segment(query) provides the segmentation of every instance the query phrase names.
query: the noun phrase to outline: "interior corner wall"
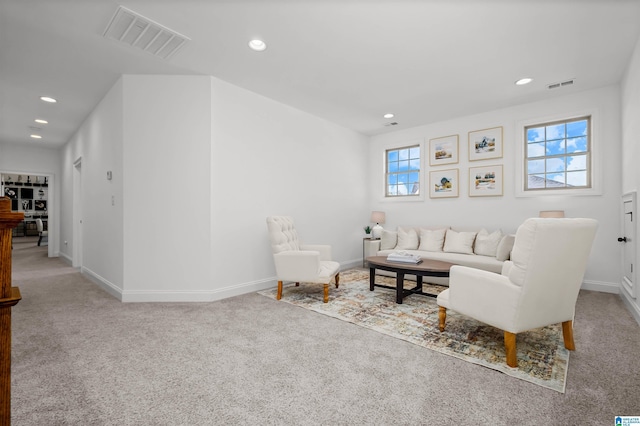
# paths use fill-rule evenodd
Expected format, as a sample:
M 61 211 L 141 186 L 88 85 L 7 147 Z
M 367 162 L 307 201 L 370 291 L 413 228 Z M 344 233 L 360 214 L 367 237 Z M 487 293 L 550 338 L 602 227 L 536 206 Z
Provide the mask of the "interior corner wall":
M 317 117 L 212 77 L 212 195 L 211 199 L 212 271 L 214 290 L 226 295 L 238 294 L 275 284 L 275 272 L 265 218 L 272 215 L 288 215 L 293 217 L 302 240 L 307 243 L 331 244 L 334 258 L 345 267 L 361 264 L 363 228 L 368 222 L 370 213 L 367 191 L 367 137 Z
M 618 292 L 621 275 L 620 262 L 621 250 L 616 240 L 621 224 L 620 216 L 621 176 L 620 87 L 616 85 L 563 96 L 558 96 L 545 100 L 417 127 L 373 137 L 369 151 L 370 189 L 372 209 L 386 211 L 386 228 L 393 229 L 399 225 L 448 226 L 470 229 L 485 228 L 490 231 L 500 228 L 505 232 L 514 232 L 526 218 L 537 216 L 540 210 L 565 210 L 567 217 L 591 217 L 598 220 L 599 226 L 585 277 L 585 285 L 601 291 Z M 516 197 L 516 161 L 516 143 L 522 140 L 517 129 L 519 123 L 551 116 L 572 115 L 586 110 L 598 110 L 598 122 L 593 125 L 600 149 L 601 158 L 597 158 L 602 188 L 602 195 L 565 196 L 561 194 L 552 196 Z M 427 148 L 430 139 L 459 134 L 459 163 L 430 168 L 428 161 L 423 161 L 424 174 L 422 187 L 426 193 L 423 201 L 415 202 L 384 200 L 384 150 L 393 147 L 401 147 L 412 141 L 419 141 Z M 468 162 L 468 132 L 498 126 L 503 126 L 503 157 L 498 159 Z M 504 187 L 502 197 L 469 197 L 469 167 L 503 164 Z M 456 198 L 428 198 L 429 171 L 449 168 L 459 169 L 460 195 Z
M 210 271 L 210 197 L 211 93 L 209 76 L 124 75 L 123 79 L 123 167 L 121 177 L 123 184 L 123 198 L 115 200 L 124 208 L 123 238 L 124 274 L 123 301 L 183 301 L 202 300 L 202 295 L 211 292 Z
M 61 255 L 72 264 L 74 252 L 74 203 L 80 204 L 82 213 L 81 226 L 82 272 L 90 276 L 109 292 L 117 295 L 123 291 L 123 252 L 122 165 L 123 124 L 122 119 L 122 81 L 118 80 L 82 124 L 62 150 L 61 167 L 61 213 L 60 227 Z M 80 193 L 74 193 L 74 181 L 75 163 L 81 161 L 81 176 L 82 185 Z M 112 171 L 113 180 L 107 180 L 107 171 Z

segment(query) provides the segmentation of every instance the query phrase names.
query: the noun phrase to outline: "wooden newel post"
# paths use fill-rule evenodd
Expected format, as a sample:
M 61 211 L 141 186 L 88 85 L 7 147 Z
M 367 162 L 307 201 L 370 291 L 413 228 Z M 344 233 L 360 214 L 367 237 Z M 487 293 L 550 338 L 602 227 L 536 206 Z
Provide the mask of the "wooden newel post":
M 11 287 L 12 238 L 12 230 L 24 219 L 24 213 L 11 212 L 11 200 L 6 197 L 0 197 L 0 422 L 1 426 L 10 425 L 11 417 L 11 411 L 10 407 L 11 397 L 11 308 L 19 302 L 21 296 L 18 287 Z

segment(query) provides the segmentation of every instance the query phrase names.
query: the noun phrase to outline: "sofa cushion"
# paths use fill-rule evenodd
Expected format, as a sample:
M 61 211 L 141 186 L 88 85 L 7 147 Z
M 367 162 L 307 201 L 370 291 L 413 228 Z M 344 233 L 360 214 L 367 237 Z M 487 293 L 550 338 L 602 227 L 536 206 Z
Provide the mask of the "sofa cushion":
M 418 248 L 418 236 L 416 230 L 412 228 L 408 229 L 404 229 L 399 227 L 398 230 L 398 239 L 396 249 L 401 250 L 414 250 Z
M 496 255 L 498 246 L 501 241 L 503 236 L 501 230 L 497 230 L 490 234 L 485 228 L 479 231 L 476 237 L 474 247 L 474 253 L 478 255 L 490 256 L 495 257 Z
M 443 251 L 445 252 L 454 253 L 473 254 L 473 245 L 477 232 L 458 232 L 447 228 Z
M 503 236 L 497 248 L 496 253 L 496 259 L 500 261 L 505 261 L 510 259 L 510 255 L 515 241 L 515 234 L 509 234 Z
M 434 230 L 420 228 L 420 241 L 419 250 L 424 251 L 436 252 L 440 252 L 443 250 L 444 240 L 445 240 L 446 228 Z
M 397 231 L 392 231 L 384 230 L 381 239 L 380 250 L 385 250 L 394 249 L 397 244 Z

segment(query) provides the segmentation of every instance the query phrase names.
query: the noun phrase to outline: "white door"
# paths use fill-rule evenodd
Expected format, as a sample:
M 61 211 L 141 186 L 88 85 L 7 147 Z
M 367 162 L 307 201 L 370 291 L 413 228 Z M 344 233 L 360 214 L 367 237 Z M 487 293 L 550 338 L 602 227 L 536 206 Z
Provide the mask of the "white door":
M 623 195 L 622 199 L 623 203 L 623 235 L 617 239 L 623 244 L 623 276 L 622 281 L 623 289 L 633 298 L 638 297 L 638 291 L 635 279 L 634 265 L 636 249 L 636 243 L 635 239 L 636 233 L 636 225 L 637 220 L 636 213 L 636 192 L 635 191 Z

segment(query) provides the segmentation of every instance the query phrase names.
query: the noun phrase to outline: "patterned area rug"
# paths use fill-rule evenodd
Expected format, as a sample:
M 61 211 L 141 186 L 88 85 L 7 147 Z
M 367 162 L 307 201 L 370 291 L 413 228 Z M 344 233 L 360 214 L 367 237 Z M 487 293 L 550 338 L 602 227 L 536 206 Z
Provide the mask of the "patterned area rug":
M 418 295 L 410 295 L 403 300 L 403 304 L 395 304 L 395 290 L 377 287 L 373 292 L 369 291 L 369 270 L 353 269 L 340 273 L 340 285 L 338 289 L 331 285 L 328 304 L 322 303 L 323 293 L 321 285 L 301 283 L 297 288 L 293 284 L 284 287 L 282 301 L 383 333 L 447 355 L 496 370 L 513 377 L 564 393 L 569 356 L 569 351 L 564 348 L 561 325 L 554 325 L 517 334 L 517 350 L 518 368 L 507 367 L 502 331 L 449 310 L 447 314 L 446 330 L 441 334 L 438 329 L 438 308 L 435 298 Z M 438 293 L 447 287 L 435 286 L 424 284 L 423 292 Z M 395 286 L 395 279 L 378 275 L 375 282 Z M 269 289 L 258 293 L 276 299 L 276 289 Z

